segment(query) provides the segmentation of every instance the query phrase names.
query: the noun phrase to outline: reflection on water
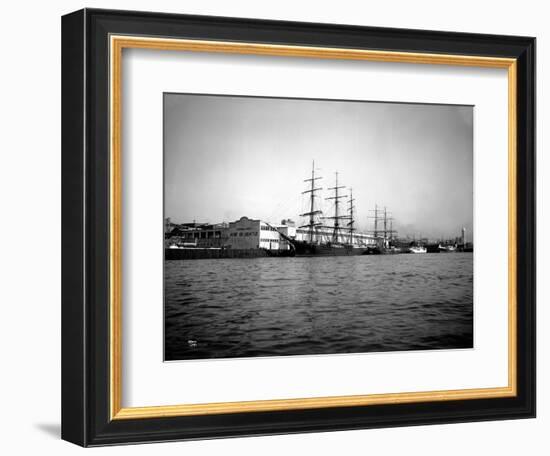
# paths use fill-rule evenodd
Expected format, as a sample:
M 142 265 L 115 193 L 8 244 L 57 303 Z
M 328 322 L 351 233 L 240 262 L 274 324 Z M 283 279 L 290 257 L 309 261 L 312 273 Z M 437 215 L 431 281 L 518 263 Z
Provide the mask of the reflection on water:
M 333 257 L 272 258 L 165 261 L 165 360 L 369 352 L 376 351 L 464 348 L 473 347 L 473 256 L 469 253 L 396 255 Z

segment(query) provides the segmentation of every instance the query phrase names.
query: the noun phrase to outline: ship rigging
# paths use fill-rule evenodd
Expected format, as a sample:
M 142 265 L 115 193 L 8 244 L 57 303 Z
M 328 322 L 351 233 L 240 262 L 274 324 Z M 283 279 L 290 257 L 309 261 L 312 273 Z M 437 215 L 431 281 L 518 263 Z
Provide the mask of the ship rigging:
M 348 203 L 347 214 L 343 214 L 341 208 L 342 204 L 341 200 L 349 197 L 341 191 L 347 187 L 340 185 L 338 172 L 335 173 L 335 186 L 326 189 L 334 193 L 325 199 L 332 202 L 334 206 L 333 215 L 325 216 L 316 203 L 319 198 L 319 192 L 324 189 L 315 182 L 323 178 L 315 174 L 315 161 L 312 165 L 311 177 L 304 180 L 309 186 L 302 194 L 308 195 L 308 211 L 299 215 L 306 217 L 308 222 L 299 228 L 306 228 L 307 234 L 302 240 L 294 240 L 293 244 L 297 255 L 356 255 L 364 253 L 366 249 L 353 234 L 355 227 L 354 213 L 355 207 L 351 188 Z M 323 224 L 324 220 L 332 220 L 332 224 Z M 330 229 L 330 236 L 325 235 L 326 229 Z M 324 229 L 322 234 L 320 228 Z M 347 220 L 347 224 L 343 222 Z

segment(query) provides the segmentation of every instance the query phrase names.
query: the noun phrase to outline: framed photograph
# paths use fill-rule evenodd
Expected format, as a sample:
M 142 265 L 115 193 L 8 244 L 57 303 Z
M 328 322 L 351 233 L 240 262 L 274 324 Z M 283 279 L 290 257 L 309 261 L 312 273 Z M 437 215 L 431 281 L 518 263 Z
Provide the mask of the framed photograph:
M 62 17 L 62 265 L 62 438 L 83 446 L 535 417 L 535 38 L 87 9 Z

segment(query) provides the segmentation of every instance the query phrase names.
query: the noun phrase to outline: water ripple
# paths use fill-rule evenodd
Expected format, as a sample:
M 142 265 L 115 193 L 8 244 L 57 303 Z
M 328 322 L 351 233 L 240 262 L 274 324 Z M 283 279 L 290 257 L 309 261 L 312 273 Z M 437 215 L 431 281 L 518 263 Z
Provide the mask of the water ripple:
M 165 261 L 165 356 L 167 360 L 269 356 L 454 348 L 472 348 L 473 336 L 473 256 L 465 252 L 450 255 L 434 254 L 342 257 L 274 258 L 174 261 Z

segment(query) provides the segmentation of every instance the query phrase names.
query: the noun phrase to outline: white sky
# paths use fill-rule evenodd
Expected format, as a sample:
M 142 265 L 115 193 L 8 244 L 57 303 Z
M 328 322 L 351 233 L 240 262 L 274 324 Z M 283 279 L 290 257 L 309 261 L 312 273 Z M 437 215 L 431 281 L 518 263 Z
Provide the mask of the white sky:
M 473 106 L 457 106 L 241 97 L 176 94 L 166 94 L 164 99 L 165 215 L 176 222 L 231 222 L 244 215 L 276 223 L 285 217 L 301 222 L 298 214 L 305 211 L 305 197 L 300 193 L 307 188 L 303 180 L 310 177 L 312 160 L 316 163 L 317 173 L 324 178 L 318 184 L 326 189 L 334 185 L 334 172 L 338 171 L 341 185 L 352 187 L 355 199 L 357 228 L 364 230 L 372 229 L 372 220 L 367 218 L 375 205 L 386 206 L 394 218 L 394 228 L 403 236 L 455 237 L 463 225 L 471 236 L 473 217 Z M 332 215 L 328 201 L 320 201 L 328 215 Z M 331 195 L 324 189 L 322 197 Z

